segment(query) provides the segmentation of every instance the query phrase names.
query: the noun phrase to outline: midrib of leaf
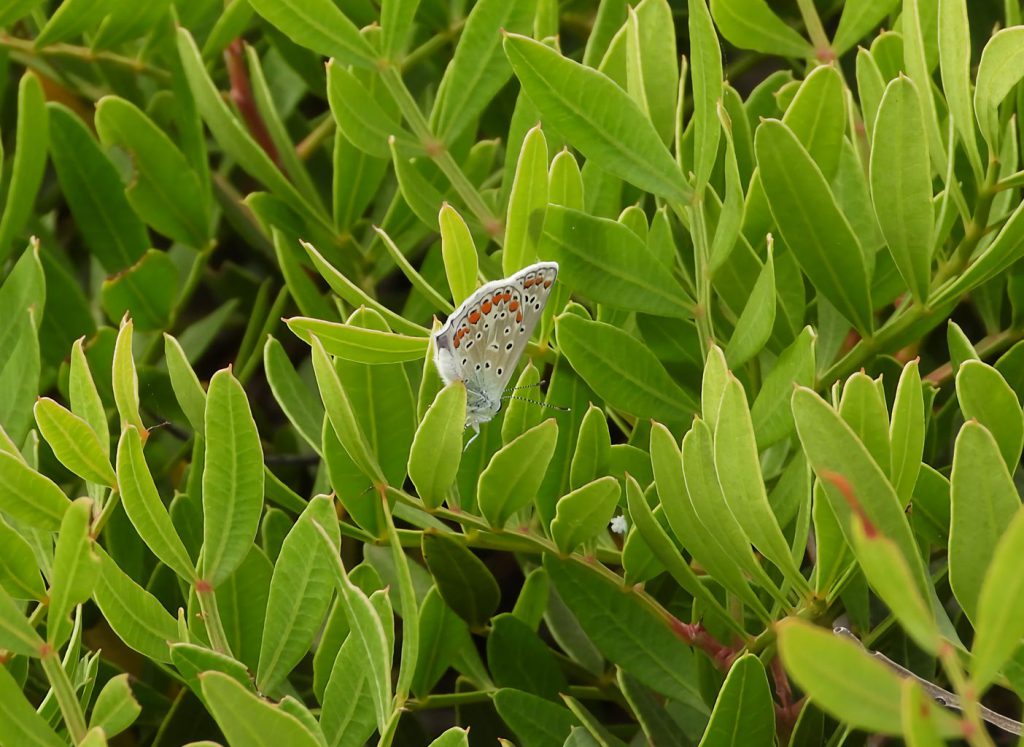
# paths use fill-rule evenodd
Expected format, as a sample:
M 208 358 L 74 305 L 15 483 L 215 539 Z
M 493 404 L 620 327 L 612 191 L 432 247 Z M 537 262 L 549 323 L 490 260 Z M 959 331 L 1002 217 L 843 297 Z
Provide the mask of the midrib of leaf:
M 103 472 L 102 466 L 110 467 L 109 462 L 105 465 L 96 466 L 93 459 L 81 448 L 79 440 L 73 437 L 69 430 L 63 427 L 58 418 L 52 415 L 48 415 L 49 420 L 58 431 L 65 441 L 65 447 L 71 450 L 75 456 L 89 468 L 99 473 Z M 97 437 L 91 427 L 83 421 L 83 423 L 86 427 L 86 438 L 93 437 L 91 440 L 98 449 L 102 450 Z
M 228 485 L 227 496 L 220 496 L 220 501 L 226 505 L 226 512 L 223 528 L 218 538 L 219 542 L 207 566 L 215 568 L 222 562 L 226 546 L 230 541 L 230 529 L 234 519 L 237 500 L 236 492 L 238 473 L 238 450 L 234 448 L 229 448 L 230 458 L 227 462 L 230 466 L 230 473 L 227 481 Z M 224 407 L 226 411 L 225 423 L 230 432 L 224 440 L 229 444 L 235 445 L 237 438 L 233 397 L 229 395 L 225 399 Z M 224 466 L 222 461 L 222 470 Z

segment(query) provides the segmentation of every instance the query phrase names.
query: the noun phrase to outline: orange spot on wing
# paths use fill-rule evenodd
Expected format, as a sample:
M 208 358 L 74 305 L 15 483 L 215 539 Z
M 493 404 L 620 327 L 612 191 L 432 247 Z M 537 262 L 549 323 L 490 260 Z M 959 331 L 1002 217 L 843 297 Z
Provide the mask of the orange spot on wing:
M 543 284 L 545 288 L 549 288 L 552 284 L 552 280 L 547 280 L 543 282 Z
M 495 305 L 499 305 L 502 301 L 502 293 L 495 293 L 490 302 Z
M 504 303 L 508 303 L 509 302 L 511 297 L 511 293 L 507 291 L 503 294 L 503 299 L 502 299 Z
M 513 312 L 517 311 L 519 307 L 519 303 L 518 300 L 512 300 L 510 304 L 509 305 L 509 310 Z
M 491 300 L 484 300 L 481 305 L 481 309 L 484 314 L 489 314 L 491 310 Z
M 479 320 L 481 316 L 479 310 L 473 309 L 468 316 L 469 322 L 472 324 L 476 324 Z
M 516 320 L 519 324 L 523 321 L 523 315 L 521 311 L 520 310 L 517 314 Z

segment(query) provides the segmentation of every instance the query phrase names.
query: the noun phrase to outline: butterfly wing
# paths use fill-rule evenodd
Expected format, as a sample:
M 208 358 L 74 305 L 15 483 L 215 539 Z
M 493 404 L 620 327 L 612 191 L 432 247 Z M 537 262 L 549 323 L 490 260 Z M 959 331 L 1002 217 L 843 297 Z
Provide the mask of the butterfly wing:
M 497 401 L 506 387 L 541 316 L 557 276 L 558 264 L 553 262 L 540 262 L 523 269 L 508 278 L 487 283 L 464 301 L 435 336 L 438 371 L 446 383 L 456 380 L 464 380 L 469 388 Z

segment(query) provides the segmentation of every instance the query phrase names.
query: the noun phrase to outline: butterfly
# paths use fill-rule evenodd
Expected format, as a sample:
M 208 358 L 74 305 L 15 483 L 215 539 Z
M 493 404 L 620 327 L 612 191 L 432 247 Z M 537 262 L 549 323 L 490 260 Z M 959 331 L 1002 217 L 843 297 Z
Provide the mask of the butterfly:
M 541 316 L 558 273 L 558 264 L 554 262 L 539 262 L 523 269 L 507 278 L 486 283 L 463 301 L 434 336 L 436 369 L 446 385 L 458 380 L 464 382 L 467 391 L 466 428 L 472 428 L 478 435 L 480 425 L 493 419 L 501 407 L 503 394 L 514 371 Z

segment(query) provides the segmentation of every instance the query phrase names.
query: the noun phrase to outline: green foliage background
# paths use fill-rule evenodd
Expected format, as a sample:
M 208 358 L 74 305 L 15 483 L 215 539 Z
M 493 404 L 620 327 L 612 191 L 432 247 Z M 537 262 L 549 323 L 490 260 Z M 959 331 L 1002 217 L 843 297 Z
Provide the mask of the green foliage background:
M 1012 743 L 1024 693 L 1024 514 L 1015 478 L 1024 445 L 1024 223 L 1021 116 L 1024 112 L 1024 35 L 1020 4 L 953 0 L 640 1 L 462 0 L 8 0 L 0 11 L 0 745 L 478 745 L 807 745 Z M 560 275 L 517 380 L 555 409 L 516 398 L 465 448 L 465 388 L 442 385 L 433 366 L 430 331 L 479 285 L 541 259 L 560 262 Z

